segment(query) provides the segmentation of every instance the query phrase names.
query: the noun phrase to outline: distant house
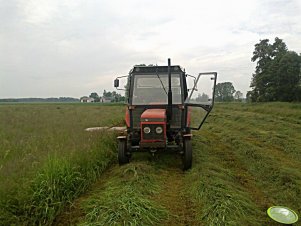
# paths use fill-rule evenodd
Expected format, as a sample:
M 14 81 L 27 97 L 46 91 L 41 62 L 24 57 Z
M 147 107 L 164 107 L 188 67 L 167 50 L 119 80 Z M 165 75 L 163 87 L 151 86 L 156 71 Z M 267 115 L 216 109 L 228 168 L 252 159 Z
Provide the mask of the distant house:
M 101 103 L 109 103 L 113 101 L 115 99 L 112 97 L 101 97 L 100 100 Z
M 80 102 L 89 103 L 94 102 L 94 98 L 83 96 L 85 97 L 80 98 Z

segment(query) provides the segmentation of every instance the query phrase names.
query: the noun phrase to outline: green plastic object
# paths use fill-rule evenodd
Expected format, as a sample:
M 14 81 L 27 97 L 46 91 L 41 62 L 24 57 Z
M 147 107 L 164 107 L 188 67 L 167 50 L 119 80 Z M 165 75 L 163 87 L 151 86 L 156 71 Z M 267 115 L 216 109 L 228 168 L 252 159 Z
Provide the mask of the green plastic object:
M 267 211 L 268 216 L 274 220 L 280 223 L 285 224 L 292 224 L 297 222 L 298 220 L 298 215 L 292 210 L 286 207 L 282 206 L 271 206 Z

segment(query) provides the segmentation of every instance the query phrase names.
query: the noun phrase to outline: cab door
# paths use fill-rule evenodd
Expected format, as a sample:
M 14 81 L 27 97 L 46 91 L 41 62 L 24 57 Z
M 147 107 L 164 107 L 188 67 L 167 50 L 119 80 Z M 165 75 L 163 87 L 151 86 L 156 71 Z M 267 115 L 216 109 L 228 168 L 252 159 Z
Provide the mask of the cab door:
M 204 73 L 199 73 L 196 78 L 190 81 L 190 87 L 188 82 L 188 95 L 185 101 L 185 107 L 187 110 L 187 117 L 186 127 L 194 130 L 198 130 L 201 128 L 213 107 L 214 103 L 215 91 L 216 82 L 217 78 L 217 72 L 206 72 Z

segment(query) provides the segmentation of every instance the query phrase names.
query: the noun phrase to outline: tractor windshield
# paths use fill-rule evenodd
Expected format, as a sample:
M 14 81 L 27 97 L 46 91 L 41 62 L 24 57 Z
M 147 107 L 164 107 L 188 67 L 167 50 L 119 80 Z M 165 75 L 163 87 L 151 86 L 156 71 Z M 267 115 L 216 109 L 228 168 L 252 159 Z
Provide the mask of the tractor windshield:
M 164 105 L 168 103 L 168 74 L 147 74 L 139 75 L 135 74 L 134 78 L 132 102 L 133 105 L 164 104 Z M 171 74 L 172 100 L 173 104 L 182 104 L 182 100 L 181 81 L 179 74 Z

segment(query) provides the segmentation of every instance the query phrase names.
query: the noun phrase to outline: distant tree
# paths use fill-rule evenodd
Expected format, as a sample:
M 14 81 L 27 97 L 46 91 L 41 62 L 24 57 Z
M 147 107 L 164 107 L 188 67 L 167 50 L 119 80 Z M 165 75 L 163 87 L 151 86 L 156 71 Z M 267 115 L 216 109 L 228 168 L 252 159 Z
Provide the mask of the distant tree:
M 113 90 L 112 95 L 113 99 L 112 97 L 113 100 L 111 101 L 116 102 L 121 102 L 125 101 L 125 96 L 123 96 L 120 94 L 114 91 Z
M 33 102 L 78 102 L 81 100 L 77 98 L 67 97 L 62 97 L 56 98 L 52 97 L 50 98 L 10 98 L 0 99 L 0 102 Z
M 249 102 L 255 102 L 256 100 L 257 99 L 253 100 L 252 98 L 255 98 L 255 94 L 254 96 L 253 91 L 248 91 L 246 95 L 246 101 Z
M 240 91 L 236 91 L 234 95 L 234 99 L 238 101 L 242 101 L 241 100 L 243 96 L 243 93 Z
M 89 97 L 94 99 L 94 102 L 99 102 L 100 100 L 100 98 L 96 92 L 92 92 Z
M 108 93 L 106 90 L 104 90 L 103 95 L 103 97 L 107 97 L 111 98 L 112 96 L 112 92 L 109 91 Z
M 199 94 L 198 95 L 197 99 L 196 97 L 196 102 L 208 102 L 209 98 L 209 96 L 207 94 L 203 93 L 201 94 L 203 95 Z
M 288 51 L 286 44 L 276 36 L 274 43 L 270 44 L 268 39 L 261 40 L 259 43 L 255 44 L 255 48 L 251 61 L 257 62 L 256 68 L 250 86 L 253 89 L 247 93 L 250 101 L 291 101 L 298 100 L 300 95 L 300 72 L 301 56 L 292 51 Z
M 215 97 L 216 101 L 224 101 L 226 102 L 233 101 L 234 98 L 233 95 L 235 92 L 235 90 L 233 84 L 230 82 L 225 82 L 223 83 L 219 83 L 216 85 L 215 92 Z
M 113 91 L 112 94 L 113 99 L 111 100 L 114 102 L 119 102 L 119 99 L 121 95 L 119 94 L 115 91 Z
M 111 102 L 121 102 L 125 101 L 125 96 L 123 96 L 115 91 L 112 91 L 112 92 L 104 90 L 103 95 L 104 98 L 107 98 L 111 100 Z

